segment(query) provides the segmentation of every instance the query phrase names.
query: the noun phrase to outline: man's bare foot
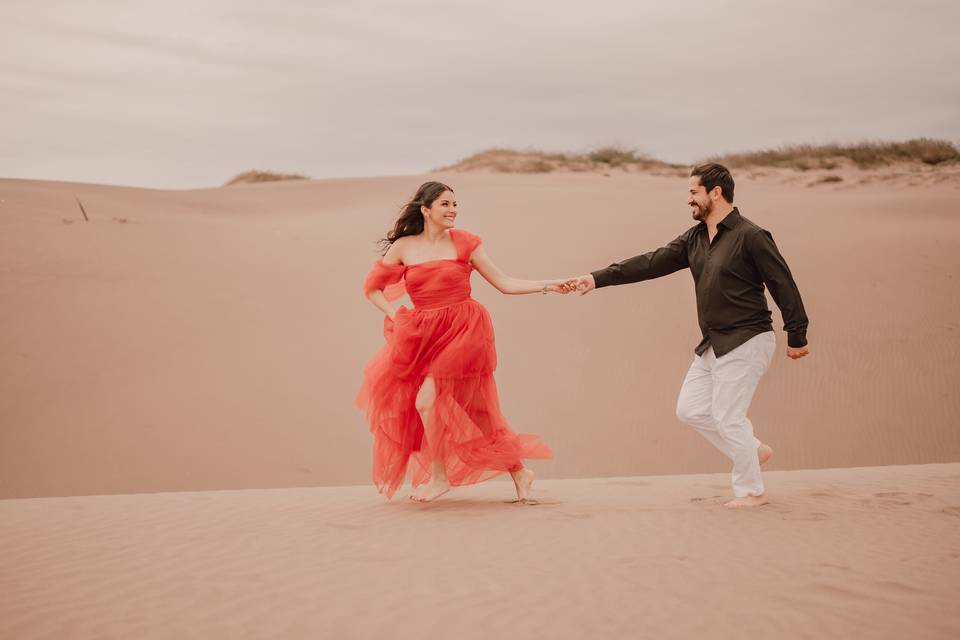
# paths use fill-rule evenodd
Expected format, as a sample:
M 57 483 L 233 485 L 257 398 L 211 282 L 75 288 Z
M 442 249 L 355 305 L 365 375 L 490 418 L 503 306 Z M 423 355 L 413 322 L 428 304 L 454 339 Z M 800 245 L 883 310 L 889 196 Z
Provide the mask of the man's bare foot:
M 768 445 L 761 443 L 757 448 L 759 463 L 761 466 L 765 463 L 773 456 L 774 450 Z
M 523 468 L 518 471 L 510 473 L 515 484 L 518 502 L 527 502 L 529 499 L 529 495 L 535 474 L 530 468 Z
M 747 496 L 734 499 L 724 504 L 725 507 L 734 509 L 741 508 L 747 508 L 763 506 L 770 503 L 765 494 L 758 496 Z
M 415 495 L 409 496 L 412 501 L 423 503 L 430 502 L 440 497 L 449 491 L 451 487 L 446 479 L 438 479 L 434 477 L 425 485 L 419 489 Z

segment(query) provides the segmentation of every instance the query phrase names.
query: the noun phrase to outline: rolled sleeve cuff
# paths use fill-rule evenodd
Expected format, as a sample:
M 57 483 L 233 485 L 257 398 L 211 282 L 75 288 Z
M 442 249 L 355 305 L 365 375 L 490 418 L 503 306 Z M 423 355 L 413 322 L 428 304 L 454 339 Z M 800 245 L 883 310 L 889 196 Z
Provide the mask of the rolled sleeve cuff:
M 595 282 L 595 288 L 599 288 L 607 286 L 610 284 L 610 278 L 608 273 L 605 269 L 591 272 Z
M 788 334 L 788 346 L 792 348 L 799 348 L 807 346 L 806 332 L 794 332 Z

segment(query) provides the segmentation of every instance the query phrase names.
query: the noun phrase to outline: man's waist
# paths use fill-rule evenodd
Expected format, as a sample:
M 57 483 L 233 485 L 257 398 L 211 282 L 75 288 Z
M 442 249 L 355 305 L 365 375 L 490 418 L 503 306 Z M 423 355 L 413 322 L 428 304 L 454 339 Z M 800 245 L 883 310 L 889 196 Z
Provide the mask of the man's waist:
M 714 319 L 705 319 L 701 318 L 699 323 L 703 333 L 734 333 L 743 330 L 753 330 L 757 329 L 772 330 L 773 327 L 772 316 L 768 313 L 767 317 L 762 317 L 720 322 Z

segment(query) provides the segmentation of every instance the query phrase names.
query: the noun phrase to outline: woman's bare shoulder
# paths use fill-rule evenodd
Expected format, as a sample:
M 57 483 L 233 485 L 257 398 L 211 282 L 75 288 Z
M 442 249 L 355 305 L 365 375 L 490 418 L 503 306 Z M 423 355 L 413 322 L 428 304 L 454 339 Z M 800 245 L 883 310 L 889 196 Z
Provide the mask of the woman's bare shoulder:
M 382 261 L 386 264 L 396 265 L 405 263 L 405 257 L 411 241 L 411 237 L 405 236 L 394 241 L 384 255 Z

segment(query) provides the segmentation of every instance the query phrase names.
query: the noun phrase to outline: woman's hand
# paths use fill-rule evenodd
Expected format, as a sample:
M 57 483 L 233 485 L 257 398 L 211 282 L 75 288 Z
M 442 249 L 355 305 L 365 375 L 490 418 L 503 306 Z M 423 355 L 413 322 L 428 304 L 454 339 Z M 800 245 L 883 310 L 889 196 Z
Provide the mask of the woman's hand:
M 401 305 L 395 308 L 391 305 L 387 313 L 387 317 L 392 321 L 396 321 L 398 315 L 402 312 L 409 311 L 405 305 Z
M 566 282 L 565 280 L 551 280 L 546 282 L 546 284 L 543 290 L 547 292 L 563 294 L 569 293 L 572 290 L 564 286 Z
M 562 293 L 570 293 L 578 290 L 582 296 L 583 295 L 596 288 L 594 278 L 591 273 L 586 275 L 575 278 L 571 278 L 561 282 L 560 287 Z

